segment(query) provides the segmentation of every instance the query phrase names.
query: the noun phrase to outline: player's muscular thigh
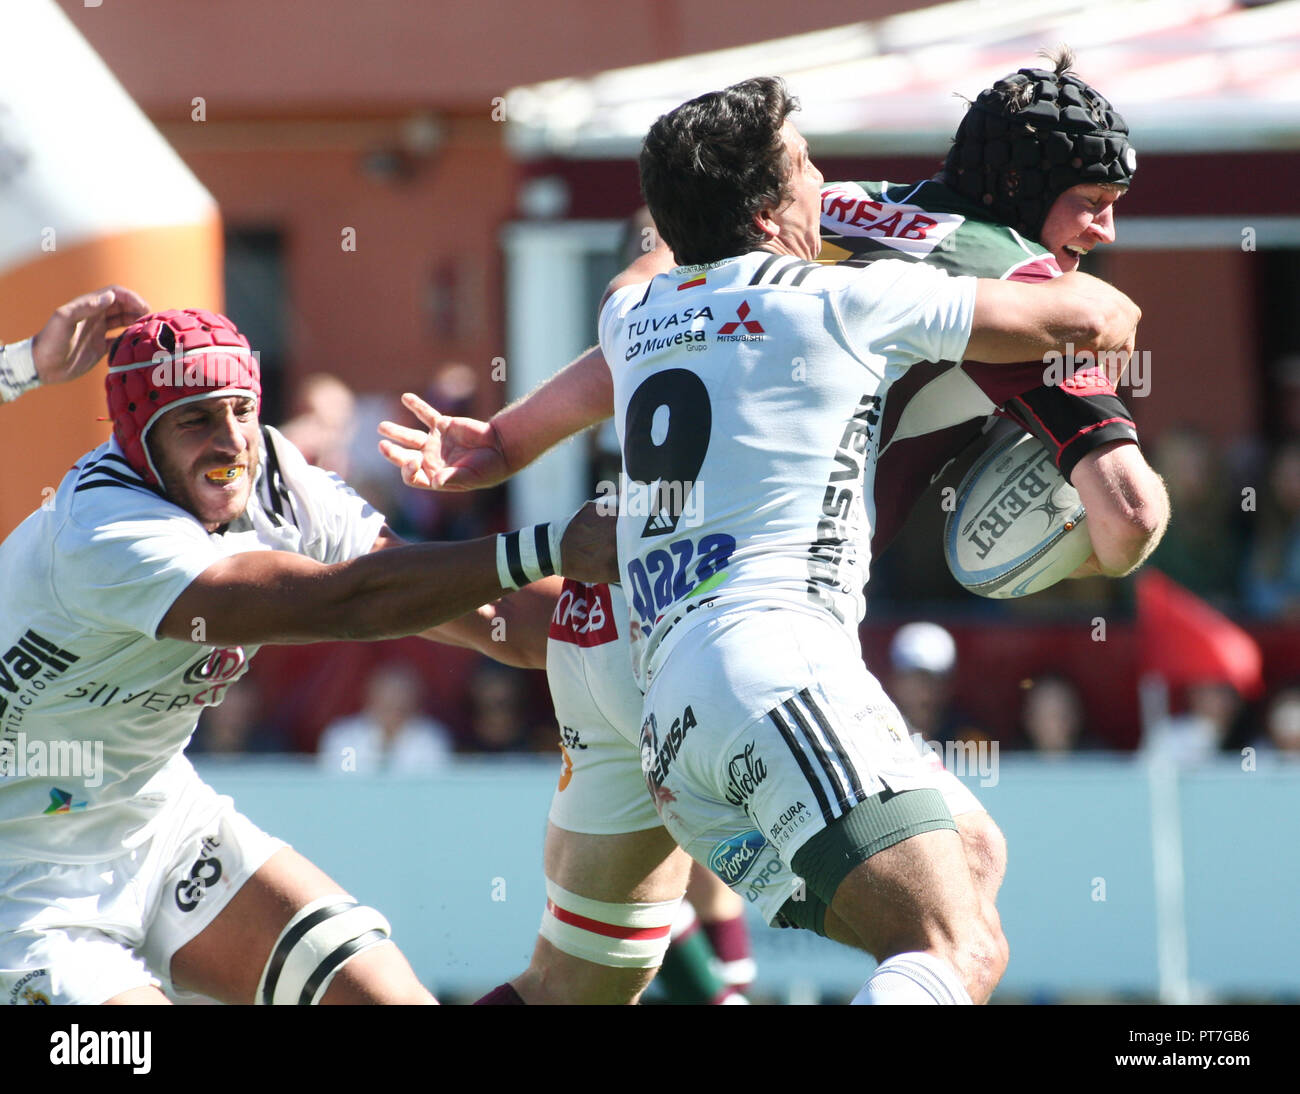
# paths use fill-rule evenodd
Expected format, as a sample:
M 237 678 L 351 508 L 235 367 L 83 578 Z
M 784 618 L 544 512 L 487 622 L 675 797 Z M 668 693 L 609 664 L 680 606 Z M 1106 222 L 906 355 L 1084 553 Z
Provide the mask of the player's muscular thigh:
M 685 890 L 691 861 L 662 827 L 618 835 L 593 835 L 568 831 L 552 824 L 548 826 L 545 850 L 545 875 L 561 887 L 589 899 L 613 902 L 658 902 L 678 898 Z

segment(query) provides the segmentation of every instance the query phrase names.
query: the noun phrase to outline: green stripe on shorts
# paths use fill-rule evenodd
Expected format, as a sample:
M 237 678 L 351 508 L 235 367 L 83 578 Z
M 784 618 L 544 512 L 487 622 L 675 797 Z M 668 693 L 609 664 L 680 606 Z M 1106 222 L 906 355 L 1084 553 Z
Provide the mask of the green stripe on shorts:
M 808 890 L 808 899 L 801 903 L 811 904 L 814 897 L 827 906 L 845 877 L 869 857 L 910 837 L 931 831 L 946 829 L 956 831 L 956 826 L 940 792 L 932 787 L 900 792 L 884 791 L 859 804 L 808 840 L 794 855 L 791 864 L 795 873 L 804 879 Z M 800 909 L 792 918 L 801 926 L 813 926 L 807 909 Z M 814 920 L 825 923 L 823 908 Z

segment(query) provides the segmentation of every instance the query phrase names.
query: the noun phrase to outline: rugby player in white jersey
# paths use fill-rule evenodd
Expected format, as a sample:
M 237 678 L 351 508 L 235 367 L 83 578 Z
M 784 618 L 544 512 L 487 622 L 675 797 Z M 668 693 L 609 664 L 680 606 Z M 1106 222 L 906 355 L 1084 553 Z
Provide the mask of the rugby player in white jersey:
M 741 823 L 735 813 L 749 802 L 758 783 L 767 782 L 767 761 L 759 757 L 755 758 L 751 750 L 743 750 L 725 760 L 725 777 L 721 774 L 723 761 L 716 762 L 713 777 L 726 780 L 722 798 L 727 799 L 725 804 L 734 807 L 731 827 L 724 826 L 702 836 L 690 834 L 691 822 L 683 820 L 678 804 L 679 795 L 676 787 L 668 787 L 668 768 L 675 762 L 678 751 L 686 748 L 687 734 L 692 732 L 699 723 L 692 712 L 685 712 L 678 718 L 676 728 L 669 731 L 668 740 L 665 745 L 660 745 L 653 739 L 647 741 L 649 756 L 650 778 L 656 783 L 655 788 L 659 792 L 657 796 L 662 807 L 661 814 L 675 834 L 695 844 L 693 849 L 700 860 L 709 861 L 717 868 L 721 866 L 724 873 L 736 875 L 738 881 L 748 876 L 755 877 L 762 873 L 764 882 L 771 881 L 765 870 L 754 873 L 754 865 L 764 853 L 771 853 L 772 844 L 785 842 L 787 855 L 794 853 L 790 842 L 780 840 L 783 831 L 806 828 L 809 834 L 819 826 L 808 812 L 808 806 L 801 799 L 792 802 L 778 815 L 774 812 L 769 819 L 775 822 L 767 830 L 773 835 L 770 841 L 750 823 L 740 828 L 735 827 L 735 823 Z M 798 200 L 782 209 L 768 209 L 770 223 L 779 226 L 785 233 L 785 239 L 781 241 L 782 231 L 776 232 L 769 241 L 774 254 L 756 256 L 755 272 L 760 266 L 776 275 L 782 272 L 795 272 L 799 281 L 812 280 L 809 276 L 812 270 L 809 264 L 795 262 L 792 267 L 789 260 L 782 260 L 777 266 L 773 265 L 780 254 L 790 248 L 789 242 L 792 238 L 801 250 L 792 250 L 794 254 L 807 256 L 810 252 L 815 254 L 815 248 L 809 244 L 808 224 L 802 223 L 811 217 L 811 237 L 815 242 L 816 226 L 816 215 L 809 207 L 807 197 L 807 179 L 800 175 L 797 180 L 804 192 L 802 204 Z M 404 431 L 392 426 L 386 434 L 390 443 L 388 453 L 394 461 L 403 463 L 405 467 L 404 474 L 408 482 L 421 484 L 444 477 L 445 467 L 439 467 L 436 460 L 423 466 L 418 463 L 408 463 L 411 454 L 410 448 L 420 448 L 421 438 L 413 431 Z M 581 922 L 587 930 L 592 931 L 593 913 L 603 914 L 605 918 L 603 929 L 598 921 L 593 933 L 614 936 L 620 933 L 615 929 L 622 923 L 626 932 L 626 920 L 619 919 L 616 906 L 606 902 L 599 906 L 591 907 L 558 917 L 567 927 Z M 544 941 L 555 934 L 558 929 L 552 926 L 552 933 L 548 934 L 546 922 L 543 931 L 543 942 L 539 942 L 539 948 L 530 972 L 515 982 L 515 986 L 526 1000 L 532 1001 L 530 993 L 536 994 L 536 989 L 545 986 L 547 964 Z M 712 559 L 712 565 L 719 567 L 708 574 L 701 574 L 696 567 L 695 582 L 704 583 L 725 567 L 731 558 L 719 559 L 727 553 L 725 537 L 731 533 L 711 533 L 715 538 L 706 544 L 702 537 L 697 545 L 690 545 L 690 554 L 703 553 L 705 562 Z M 1117 348 L 1127 344 L 1136 314 L 1130 303 L 1114 293 L 1109 302 L 1126 315 L 1105 336 L 1111 340 L 1111 348 Z M 783 893 L 774 886 L 768 885 L 760 898 L 769 917 L 775 919 L 779 915 L 791 915 L 799 910 L 793 906 L 799 902 L 786 902 L 785 898 L 789 896 L 792 890 L 787 888 Z M 762 341 L 765 331 L 761 322 L 757 318 L 749 319 L 750 310 L 743 301 L 736 309 L 737 314 L 730 327 L 736 330 L 743 326 L 746 330 L 736 341 Z M 1015 335 L 1028 339 L 1028 343 L 1022 341 L 1017 347 L 1019 351 L 1029 350 L 1035 353 L 1042 352 L 1044 345 L 1054 337 L 1060 337 L 1066 328 L 1057 325 L 1053 330 L 1037 330 L 1030 334 L 1024 326 L 1015 331 Z M 859 798 L 864 797 L 859 786 L 848 790 L 841 789 L 838 797 L 844 800 L 820 802 L 823 822 L 834 822 L 836 808 L 843 812 L 846 806 L 863 805 Z M 995 337 L 990 341 L 987 334 L 980 333 L 972 344 L 972 348 L 980 352 L 993 351 L 995 360 L 1012 360 L 1014 355 L 1008 358 L 1007 354 L 1015 344 L 1014 339 L 999 339 Z M 669 409 L 667 430 L 671 431 L 675 427 L 670 423 L 681 420 L 692 411 L 688 401 L 673 402 L 677 395 L 666 387 L 655 410 Z M 797 689 L 800 701 L 804 706 L 797 712 L 782 713 L 784 717 L 790 718 L 802 728 L 805 722 L 819 722 L 819 716 L 825 713 L 820 706 L 816 706 L 815 700 L 805 699 L 802 693 L 809 689 Z M 716 276 L 705 270 L 679 271 L 673 276 L 682 275 L 681 285 L 672 284 L 667 291 L 673 292 L 703 289 L 709 278 Z M 853 762 L 846 760 L 836 768 L 835 762 L 831 760 L 831 767 L 837 769 L 828 775 L 827 781 L 821 784 L 821 794 L 834 789 L 832 784 L 839 780 L 851 784 L 857 773 Z M 644 602 L 647 591 L 653 596 L 659 590 L 642 581 L 637 589 L 643 603 L 638 608 L 637 614 L 642 618 L 633 620 L 633 631 L 640 627 L 652 632 L 656 626 L 664 621 L 663 617 L 647 619 L 644 613 Z M 980 960 L 968 959 L 964 970 L 979 997 L 984 997 L 992 985 L 987 975 L 982 978 L 978 975 Z M 813 911 L 803 918 L 806 925 L 826 929 L 825 913 L 826 898 L 822 897 L 818 900 L 810 899 L 807 903 Z M 643 349 L 652 354 L 673 344 L 705 342 L 705 338 L 668 339 L 666 345 L 639 346 L 636 352 L 627 351 L 622 356 L 623 360 L 639 357 Z M 867 948 L 880 949 L 882 944 L 878 938 L 866 938 L 859 934 L 853 939 L 851 930 L 844 930 L 835 926 L 834 913 L 832 913 L 830 930 L 849 940 L 853 940 Z M 805 586 L 812 584 L 809 578 L 807 541 L 803 541 L 804 555 L 802 561 L 805 568 L 803 579 L 804 584 L 790 590 L 794 594 L 788 603 L 799 602 L 801 608 L 805 606 L 800 597 L 807 596 L 808 591 Z M 436 414 L 411 400 L 408 405 L 420 412 L 427 423 L 436 426 L 440 424 Z M 943 837 L 931 837 L 928 832 L 904 841 L 898 845 L 906 848 L 911 846 L 918 840 L 924 843 L 933 843 Z M 727 591 L 720 596 L 716 594 L 708 598 L 715 604 L 726 597 L 726 593 L 737 587 L 734 579 L 739 571 L 734 570 L 725 577 L 732 579 Z M 669 583 L 664 586 L 664 593 L 670 597 L 668 604 L 672 603 L 671 591 L 672 585 L 677 583 L 670 569 L 664 568 L 664 572 L 659 576 L 669 578 Z M 1000 294 L 999 289 L 986 286 L 982 283 L 983 305 L 988 306 L 990 295 L 995 299 Z M 910 779 L 921 778 L 914 772 L 901 774 L 893 772 L 894 781 L 904 785 Z M 674 327 L 680 325 L 661 317 L 657 322 L 650 320 L 650 329 L 657 330 L 659 326 Z M 468 465 L 483 464 L 478 458 L 482 453 L 471 451 L 466 453 Z M 800 149 L 801 162 L 808 177 L 816 174 L 806 163 L 806 151 Z M 553 883 L 556 875 L 551 868 L 552 864 L 548 840 L 548 883 Z M 701 433 L 705 433 L 704 444 L 708 444 L 706 431 L 697 429 L 687 431 L 698 443 Z M 837 887 L 840 879 L 836 878 L 833 885 L 822 879 L 821 887 L 824 893 Z M 1026 314 L 1033 314 L 1034 301 L 1026 300 L 1015 305 L 1027 307 Z M 1000 933 L 997 938 L 989 940 L 993 944 L 984 946 L 986 950 L 997 950 L 1000 945 Z M 886 854 L 882 853 L 884 860 L 897 859 L 900 855 L 892 851 L 893 843 Z M 924 959 L 911 959 L 903 964 L 912 967 L 925 965 Z M 1094 284 L 1081 287 L 1084 293 L 1094 293 L 1101 291 Z M 464 471 L 465 464 L 460 462 L 453 453 L 448 463 L 459 463 L 457 471 Z M 680 544 L 673 546 L 679 560 L 687 553 L 685 548 L 679 549 Z M 898 962 L 885 978 L 898 978 Z M 542 430 L 546 429 L 545 416 L 541 415 L 539 420 L 534 423 Z M 827 598 L 833 602 L 835 594 L 846 595 L 843 589 L 837 589 L 834 594 L 827 592 Z M 548 908 L 548 916 L 552 915 L 555 896 L 553 891 Z M 636 460 L 635 445 L 627 450 L 629 459 Z M 635 310 L 636 300 L 627 300 L 624 305 L 630 310 Z M 997 965 L 996 956 L 990 958 L 986 956 L 983 963 Z M 563 842 L 567 843 L 572 840 L 572 833 L 566 831 L 563 835 Z M 923 967 L 920 974 L 923 980 L 932 980 Z M 679 307 L 686 306 L 678 303 L 682 298 L 672 296 L 671 301 Z M 702 649 L 693 649 L 693 656 L 705 656 Z M 984 916 L 984 909 L 978 909 L 975 914 L 976 920 Z M 723 435 L 734 436 L 735 430 L 723 429 Z M 651 478 L 670 478 L 660 473 L 650 475 Z M 647 300 L 651 297 L 648 292 L 643 298 L 638 291 L 638 300 Z M 787 364 L 799 359 L 795 356 L 785 358 Z M 785 883 L 789 885 L 795 884 L 791 876 L 787 876 Z M 689 612 L 682 611 L 682 623 L 689 617 Z M 488 454 L 488 465 L 495 459 L 495 454 Z M 979 317 L 978 323 L 988 323 L 987 317 Z M 694 732 L 692 740 L 698 740 L 702 734 Z M 562 899 L 567 899 L 574 894 L 561 893 Z M 793 219 L 786 215 L 790 210 L 795 210 Z M 579 948 L 575 945 L 568 952 L 577 953 Z M 754 296 L 767 296 L 756 289 Z M 711 804 L 719 804 L 716 793 Z M 850 898 L 848 902 L 850 908 L 854 908 L 854 901 Z M 771 572 L 776 573 L 781 569 L 778 559 L 778 566 Z M 746 334 L 760 336 L 746 340 Z M 706 697 L 699 701 L 706 704 L 711 700 Z M 473 475 L 457 475 L 462 480 Z M 861 745 L 853 745 L 849 748 L 866 748 Z M 739 817 L 744 817 L 748 811 L 739 812 Z M 651 722 L 650 734 L 654 735 L 655 731 Z M 657 447 L 652 437 L 650 442 L 652 447 Z M 899 831 L 907 831 L 909 826 L 905 825 Z M 949 992 L 949 997 L 955 997 L 957 992 Z M 721 331 L 730 333 L 724 324 Z M 842 424 L 834 432 L 841 433 Z M 805 796 L 809 796 L 811 792 L 805 788 Z M 802 846 L 802 837 L 795 846 Z M 715 781 L 714 792 L 720 788 Z M 475 442 L 471 441 L 470 448 L 476 447 Z M 864 772 L 867 778 L 873 777 L 870 773 Z M 625 905 L 625 910 L 631 910 L 631 905 Z M 1108 346 L 1104 338 L 1101 346 Z M 995 871 L 1000 878 L 1000 867 Z M 880 747 L 882 742 L 876 742 L 876 748 Z M 714 842 L 713 836 L 722 836 Z M 668 700 L 668 707 L 672 706 L 672 700 Z M 848 408 L 851 417 L 853 406 Z M 495 442 L 486 447 L 496 447 Z M 670 377 L 671 381 L 676 382 L 676 377 Z M 798 480 L 801 476 L 795 475 L 793 479 Z M 960 843 L 958 843 L 958 853 L 960 857 Z M 992 926 L 996 930 L 996 918 Z M 424 456 L 430 455 L 426 448 Z M 969 874 L 966 882 L 969 889 Z M 654 702 L 653 691 L 650 702 Z M 629 573 L 636 573 L 629 567 Z M 818 590 L 818 596 L 825 590 Z M 857 668 L 861 670 L 860 659 Z M 760 681 L 754 681 L 756 688 Z M 761 717 L 761 711 L 754 717 Z M 449 455 L 444 449 L 443 456 Z M 663 683 L 657 681 L 661 689 Z M 860 461 L 857 469 L 861 471 Z M 646 467 L 647 472 L 654 470 Z M 787 906 L 782 909 L 783 901 Z M 609 965 L 615 962 L 605 961 Z M 876 985 L 878 990 L 882 982 Z M 717 210 L 710 210 L 711 215 Z M 393 447 L 393 442 L 400 447 Z M 839 606 L 832 603 L 832 608 Z M 995 974 L 990 979 L 997 979 Z M 961 990 L 961 983 L 956 986 Z M 980 933 L 976 928 L 974 934 Z M 1103 290 L 1102 298 L 1106 297 Z M 1029 356 L 1028 351 L 1023 356 Z M 856 641 L 851 644 L 856 647 Z M 751 889 L 757 888 L 751 884 Z M 599 914 L 594 917 L 599 920 Z M 692 276 L 686 277 L 687 272 Z M 1003 303 L 1009 302 L 1004 298 Z M 578 840 L 579 845 L 584 841 Z
M 644 284 L 639 271 L 617 280 L 600 316 L 601 347 L 611 368 L 627 490 L 619 515 L 620 566 L 630 606 L 634 671 L 646 692 L 640 745 L 643 771 L 666 828 L 697 861 L 744 860 L 769 847 L 808 885 L 804 909 L 782 907 L 792 893 L 763 893 L 757 902 L 770 920 L 782 914 L 869 951 L 882 963 L 862 992 L 862 1001 L 983 1002 L 1005 966 L 1005 944 L 983 907 L 936 773 L 917 753 L 897 712 L 862 664 L 857 638 L 869 557 L 869 513 L 864 503 L 882 394 L 914 364 L 967 358 L 1008 363 L 1035 358 L 1068 341 L 1111 353 L 1131 348 L 1138 312 L 1122 293 L 1073 273 L 1038 286 L 950 278 L 923 264 L 876 263 L 862 270 L 819 266 L 821 177 L 788 117 L 795 105 L 777 80 L 756 80 L 690 102 L 658 120 L 643 144 L 640 174 L 650 213 L 681 266 Z
M 233 1003 L 433 1002 L 395 946 L 383 916 L 353 899 L 299 853 L 261 831 L 198 778 L 182 753 L 204 706 L 218 702 L 261 643 L 383 638 L 420 633 L 553 571 L 562 547 L 557 524 L 459 544 L 399 545 L 381 516 L 332 474 L 310 467 L 282 435 L 259 424 L 260 367 L 246 340 L 224 316 L 194 309 L 145 316 L 115 341 L 106 382 L 114 438 L 80 459 L 51 499 L 0 544 L 0 1000 L 12 1003 L 165 1003 L 164 987 Z M 564 559 L 593 577 L 611 576 L 607 528 L 579 517 L 563 534 Z

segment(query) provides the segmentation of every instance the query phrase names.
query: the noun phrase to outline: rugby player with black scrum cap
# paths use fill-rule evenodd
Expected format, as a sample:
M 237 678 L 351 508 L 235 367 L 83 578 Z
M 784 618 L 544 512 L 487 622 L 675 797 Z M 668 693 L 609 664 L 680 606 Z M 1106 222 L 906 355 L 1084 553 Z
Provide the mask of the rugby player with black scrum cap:
M 525 975 L 494 993 L 491 1002 L 562 999 L 580 999 L 576 978 L 560 974 L 571 966 L 584 974 L 583 987 L 591 982 L 592 962 L 611 966 L 632 964 L 632 960 L 616 961 L 612 952 L 618 943 L 605 943 L 612 953 L 601 956 L 596 939 L 602 929 L 590 925 L 602 915 L 609 926 L 602 934 L 611 939 L 640 927 L 639 936 L 649 936 L 649 920 L 631 917 L 661 911 L 649 904 L 634 902 L 654 892 L 667 896 L 671 887 L 661 883 L 651 864 L 655 852 L 650 824 L 624 827 L 627 854 L 619 855 L 613 845 L 580 833 L 614 832 L 613 828 L 566 831 L 557 826 L 557 813 L 563 821 L 562 794 L 557 793 L 547 854 L 548 893 L 559 874 L 577 889 L 574 878 L 603 884 L 611 879 L 613 861 L 624 867 L 639 857 L 644 860 L 635 894 L 630 885 L 616 903 L 588 900 L 579 914 L 576 908 L 554 907 L 556 893 L 552 895 L 533 964 Z M 590 355 L 488 424 L 448 418 L 410 398 L 407 404 L 440 435 L 428 439 L 418 432 L 391 426 L 387 433 L 389 458 L 403 466 L 407 481 L 420 485 L 444 485 L 453 488 L 487 484 L 518 468 L 564 433 L 563 421 L 583 413 L 584 395 L 590 399 L 589 406 L 600 402 L 599 377 L 594 377 L 595 394 L 580 381 L 566 387 L 597 354 Z M 1004 861 L 1000 835 L 990 823 L 983 828 L 972 824 L 968 847 L 980 889 L 991 898 L 1000 882 Z M 776 890 L 781 883 L 778 866 L 764 860 L 761 852 L 746 855 L 742 870 L 738 857 L 719 859 L 719 865 L 749 890 L 749 899 L 754 900 L 759 889 Z M 572 604 L 581 602 L 584 607 L 580 642 L 570 635 L 561 641 L 589 647 L 581 653 L 589 660 L 619 635 L 592 642 L 585 615 L 596 600 L 594 594 L 574 589 L 552 629 L 552 652 L 557 631 L 572 626 Z M 606 677 L 617 672 L 617 662 L 609 659 L 603 671 L 586 662 L 577 675 L 595 688 L 591 707 L 611 712 L 614 705 L 598 691 L 615 687 Z M 561 789 L 579 786 L 580 769 L 599 774 L 595 779 L 607 781 L 614 777 L 615 768 L 607 762 L 602 769 L 585 753 L 566 758 L 566 772 Z M 587 872 L 575 865 L 582 857 L 572 845 L 588 846 L 603 868 Z M 801 272 L 796 265 L 778 263 L 769 270 L 775 279 Z M 580 920 L 592 935 L 592 943 L 583 946 L 571 927 Z M 608 984 L 621 978 L 632 984 L 631 969 L 610 970 L 605 977 Z M 574 894 L 557 885 L 560 901 L 573 900 Z M 607 606 L 600 611 L 602 633 L 610 629 L 602 622 L 609 614 Z M 944 790 L 954 814 L 958 803 Z M 976 813 L 968 804 L 961 803 L 963 812 Z M 556 692 L 556 672 L 551 672 L 553 688 Z M 551 917 L 559 921 L 548 930 Z M 990 410 L 993 404 L 985 400 L 982 405 Z M 562 702 L 557 690 L 557 712 Z M 617 913 L 621 903 L 627 915 Z M 565 954 L 586 960 L 568 960 Z M 589 738 L 583 733 L 584 749 Z
M 963 118 L 940 173 L 930 180 L 897 185 L 885 182 L 833 183 L 822 189 L 823 258 L 861 266 L 882 258 L 910 258 L 959 274 L 1038 282 L 1077 269 L 1090 250 L 1115 240 L 1114 208 L 1133 180 L 1138 161 L 1124 119 L 1108 101 L 1072 71 L 1073 55 L 1061 48 L 1049 69 L 1023 68 L 980 93 Z M 1133 420 L 1106 370 L 1081 353 L 1075 368 L 1067 358 L 1053 371 L 1040 359 L 1012 369 L 973 362 L 931 364 L 914 369 L 890 389 L 882 408 L 872 549 L 877 555 L 893 540 L 917 502 L 951 460 L 959 471 L 984 445 L 994 412 L 1039 438 L 1085 504 L 1094 553 L 1075 576 L 1121 576 L 1135 570 L 1158 544 L 1168 520 L 1169 506 L 1164 484 L 1143 458 Z M 953 469 L 941 481 L 955 481 Z

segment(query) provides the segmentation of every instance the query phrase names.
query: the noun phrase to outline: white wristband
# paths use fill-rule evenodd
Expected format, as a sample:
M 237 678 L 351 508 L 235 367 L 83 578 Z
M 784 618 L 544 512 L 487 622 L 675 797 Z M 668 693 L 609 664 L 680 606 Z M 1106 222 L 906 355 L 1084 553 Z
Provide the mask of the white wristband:
M 497 564 L 499 580 L 503 588 L 516 589 L 559 572 L 560 545 L 563 530 L 550 522 L 497 536 Z
M 32 339 L 25 340 L 7 345 L 0 345 L 0 402 L 12 401 L 28 390 L 40 386 L 32 350 Z

